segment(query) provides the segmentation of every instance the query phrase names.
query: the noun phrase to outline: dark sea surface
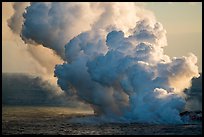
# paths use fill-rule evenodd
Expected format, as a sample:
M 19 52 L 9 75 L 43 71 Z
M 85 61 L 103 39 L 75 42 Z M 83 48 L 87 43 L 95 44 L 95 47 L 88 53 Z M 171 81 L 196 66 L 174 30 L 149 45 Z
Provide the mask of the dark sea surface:
M 80 118 L 85 118 L 93 116 L 93 112 L 89 110 L 85 111 L 78 109 L 71 109 L 64 107 L 2 107 L 2 135 L 21 134 L 33 134 L 56 135 L 113 135 L 202 135 L 202 124 L 174 125 L 159 125 L 145 124 L 131 123 L 127 124 L 113 123 L 92 123 L 94 124 L 88 123 L 76 123 L 70 122 L 71 119 Z

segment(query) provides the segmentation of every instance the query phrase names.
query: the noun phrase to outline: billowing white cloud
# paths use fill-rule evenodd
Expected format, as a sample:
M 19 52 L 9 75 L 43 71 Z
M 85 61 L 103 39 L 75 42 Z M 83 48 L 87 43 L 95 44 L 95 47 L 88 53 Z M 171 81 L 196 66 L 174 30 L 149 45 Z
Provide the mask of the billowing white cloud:
M 128 121 L 159 123 L 182 123 L 179 114 L 183 109 L 185 105 L 185 95 L 183 89 L 191 87 L 191 78 L 199 76 L 196 56 L 191 54 L 187 57 L 176 57 L 172 59 L 163 53 L 163 47 L 167 46 L 166 32 L 161 23 L 157 22 L 153 13 L 137 6 L 133 3 L 31 3 L 23 15 L 24 20 L 21 32 L 21 36 L 24 41 L 33 45 L 40 44 L 55 51 L 64 61 L 64 63 L 56 65 L 54 73 L 58 80 L 58 85 L 67 93 L 71 95 L 75 95 L 82 101 L 91 105 L 96 112 L 108 118 L 114 119 L 117 121 L 123 120 Z

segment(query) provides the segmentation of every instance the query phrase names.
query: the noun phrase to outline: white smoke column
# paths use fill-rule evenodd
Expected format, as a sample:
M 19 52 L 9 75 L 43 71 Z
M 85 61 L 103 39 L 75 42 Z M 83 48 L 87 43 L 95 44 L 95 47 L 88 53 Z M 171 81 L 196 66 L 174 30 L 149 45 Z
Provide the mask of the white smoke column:
M 182 123 L 178 113 L 185 107 L 185 95 L 182 90 L 191 86 L 191 78 L 199 76 L 198 69 L 196 65 L 197 59 L 195 55 L 191 54 L 187 57 L 174 58 L 172 59 L 163 53 L 163 47 L 167 46 L 166 33 L 161 24 L 157 22 L 153 14 L 149 11 L 138 7 L 133 3 L 31 3 L 23 15 L 24 19 L 21 34 L 22 39 L 27 43 L 35 45 L 41 45 L 51 49 L 65 61 L 64 63 L 55 67 L 55 75 L 58 79 L 59 86 L 70 95 L 76 95 L 81 100 L 92 105 L 95 112 L 115 121 L 119 121 L 161 123 Z
M 92 104 L 96 112 L 101 113 L 107 117 L 119 121 L 159 123 L 182 123 L 179 113 L 182 111 L 185 105 L 185 95 L 182 90 L 191 86 L 191 78 L 199 76 L 198 71 L 198 67 L 196 66 L 197 58 L 192 54 L 187 57 L 175 58 L 171 59 L 163 53 L 163 47 L 167 45 L 166 32 L 160 23 L 150 16 L 142 16 L 141 12 L 142 11 L 129 8 L 128 12 L 136 12 L 133 17 L 135 21 L 136 26 L 128 29 L 124 27 L 126 22 L 120 23 L 120 21 L 115 22 L 113 20 L 117 14 L 113 13 L 120 4 L 110 4 L 102 15 L 93 27 L 91 31 L 85 32 L 72 39 L 65 47 L 66 60 L 71 62 L 60 65 L 56 65 L 55 74 L 58 78 L 58 83 L 62 89 L 69 93 L 76 94 L 83 100 L 88 103 Z M 123 18 L 122 14 L 120 13 L 117 18 Z M 111 31 L 115 29 L 116 31 Z
M 124 4 L 116 3 L 31 3 L 29 7 L 26 8 L 26 12 L 23 14 L 24 20 L 23 26 L 21 34 L 22 39 L 27 43 L 35 45 L 41 44 L 45 47 L 49 48 L 56 52 L 60 57 L 69 62 L 72 61 L 71 58 L 67 59 L 64 56 L 64 46 L 70 39 L 84 31 L 89 30 L 93 27 L 96 32 L 92 32 L 91 36 L 100 33 L 97 35 L 104 35 L 103 39 L 101 43 L 105 44 L 105 36 L 107 32 L 114 28 L 122 28 L 128 33 L 128 29 L 134 26 L 136 21 L 138 20 L 138 16 L 134 16 L 137 12 L 139 15 L 138 9 L 135 9 L 134 3 L 122 3 Z M 32 52 L 32 50 L 28 51 L 44 66 L 45 63 L 42 63 L 42 59 L 37 55 L 36 57 L 36 52 Z M 130 7 L 134 12 L 125 12 L 122 10 L 129 10 Z M 86 54 L 92 53 L 91 49 L 88 49 Z M 125 9 L 121 7 L 126 4 Z M 107 51 L 106 47 L 101 49 Z M 75 54 L 72 50 L 70 54 Z M 70 56 L 68 52 L 67 56 Z M 97 55 L 98 53 L 93 53 Z M 99 88 L 96 86 L 97 90 Z M 99 51 L 99 53 L 103 50 Z M 97 51 L 97 49 L 94 50 Z M 87 60 L 84 61 L 87 62 Z

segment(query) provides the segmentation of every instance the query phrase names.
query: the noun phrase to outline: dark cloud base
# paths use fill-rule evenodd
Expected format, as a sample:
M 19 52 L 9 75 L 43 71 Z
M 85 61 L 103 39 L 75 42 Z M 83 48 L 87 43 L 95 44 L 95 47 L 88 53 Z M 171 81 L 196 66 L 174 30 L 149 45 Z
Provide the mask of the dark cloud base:
M 43 81 L 43 79 L 39 77 L 21 73 L 2 73 L 2 105 L 21 106 L 59 106 L 76 107 L 80 107 L 84 108 L 88 107 L 88 106 L 79 101 L 72 97 L 65 95 L 67 94 L 56 95 L 54 90 L 52 89 L 52 85 L 45 81 Z

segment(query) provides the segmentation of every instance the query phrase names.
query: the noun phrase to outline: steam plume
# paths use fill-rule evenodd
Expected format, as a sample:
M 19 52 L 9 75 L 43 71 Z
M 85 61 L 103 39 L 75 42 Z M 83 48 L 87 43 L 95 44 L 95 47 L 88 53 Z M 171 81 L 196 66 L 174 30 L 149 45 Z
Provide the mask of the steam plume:
M 109 118 L 119 121 L 162 123 L 182 123 L 179 113 L 182 111 L 186 103 L 184 89 L 189 88 L 193 77 L 198 77 L 197 57 L 191 53 L 187 56 L 171 58 L 163 53 L 163 47 L 167 46 L 166 32 L 161 23 L 157 22 L 152 12 L 146 10 L 138 7 L 131 3 L 31 3 L 23 15 L 25 20 L 22 27 L 21 36 L 26 43 L 37 44 L 41 44 L 45 47 L 52 49 L 64 60 L 63 64 L 56 65 L 54 73 L 58 80 L 58 85 L 66 92 L 71 95 L 77 95 L 80 100 L 92 105 L 95 112 Z

